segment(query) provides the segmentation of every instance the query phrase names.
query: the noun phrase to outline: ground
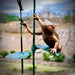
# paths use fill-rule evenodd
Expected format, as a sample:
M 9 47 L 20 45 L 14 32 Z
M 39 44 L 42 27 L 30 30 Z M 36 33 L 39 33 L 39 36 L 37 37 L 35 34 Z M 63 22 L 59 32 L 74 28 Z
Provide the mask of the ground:
M 59 35 L 60 39 L 60 43 L 62 44 L 64 52 L 66 58 L 64 62 L 56 62 L 53 60 L 49 61 L 45 61 L 43 58 L 43 57 L 42 53 L 37 54 L 36 52 L 35 57 L 35 64 L 42 65 L 51 66 L 55 66 L 53 67 L 57 66 L 68 67 L 72 67 L 70 70 L 70 73 L 68 73 L 68 70 L 62 73 L 61 71 L 59 74 L 60 75 L 65 75 L 63 74 L 68 75 L 74 75 L 75 73 L 73 73 L 71 72 L 73 68 L 75 72 L 75 63 L 73 61 L 72 57 L 75 52 L 75 47 L 74 42 L 75 44 L 75 37 L 74 39 L 75 35 L 75 25 L 73 24 L 64 24 L 60 25 L 59 23 L 59 25 L 57 24 L 56 28 L 57 32 Z M 13 50 L 18 51 L 16 52 L 20 51 L 20 34 L 15 32 L 19 32 L 20 29 L 18 28 L 21 26 L 17 25 L 20 23 L 18 22 L 9 22 L 11 23 L 1 24 L 0 25 L 0 51 L 1 51 L 5 50 L 9 52 Z M 24 51 L 29 50 L 31 49 L 32 41 L 32 35 L 29 34 L 23 26 L 23 33 L 24 31 L 23 36 L 23 49 Z M 15 72 L 9 69 L 10 70 L 2 68 L 1 67 L 0 73 L 1 73 L 0 75 L 14 75 L 16 73 L 18 75 L 20 75 L 20 71 L 15 71 Z M 11 63 L 9 62 L 13 63 L 15 62 L 20 63 L 20 60 L 11 60 L 0 57 L 0 61 L 2 62 L 7 62 Z M 35 42 L 37 43 L 35 44 L 41 44 L 45 45 L 44 41 L 42 40 L 42 36 L 36 36 Z M 56 72 L 51 73 L 51 72 L 43 73 L 45 72 L 39 72 L 35 75 L 49 75 L 49 73 L 53 74 L 52 75 L 56 74 L 58 75 L 58 72 L 54 73 Z M 31 64 L 32 64 L 32 58 L 28 59 L 24 59 L 24 63 Z M 28 75 L 26 74 L 30 75 L 30 74 L 32 75 L 32 72 L 28 70 L 26 70 L 25 73 L 25 75 Z M 37 24 L 36 28 L 37 26 L 36 30 L 39 30 L 40 28 Z M 46 52 L 44 51 L 40 49 L 36 51 L 39 51 Z M 6 63 L 2 64 L 4 65 Z M 3 72 L 4 70 L 5 72 L 5 73 Z M 71 59 L 68 58 L 70 57 Z M 0 66 L 2 65 L 1 63 Z M 31 27 L 32 29 L 32 26 Z

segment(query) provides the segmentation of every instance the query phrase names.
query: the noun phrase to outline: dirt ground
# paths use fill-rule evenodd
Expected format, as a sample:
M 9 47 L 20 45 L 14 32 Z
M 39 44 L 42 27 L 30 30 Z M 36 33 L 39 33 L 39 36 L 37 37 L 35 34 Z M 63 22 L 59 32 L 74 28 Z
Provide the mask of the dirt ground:
M 57 67 L 59 66 L 55 67 L 52 66 L 48 66 L 44 65 L 46 66 L 40 65 L 36 67 L 35 70 L 35 75 L 75 75 L 75 67 Z M 19 63 L 13 62 L 15 63 L 11 62 L 5 62 L 1 61 L 0 64 L 0 75 L 22 75 L 21 72 L 21 64 Z M 33 71 L 30 69 L 29 68 L 31 64 L 28 64 L 24 63 L 24 70 L 23 75 L 33 75 Z M 28 68 L 28 66 L 29 66 L 29 67 Z M 15 68 L 16 68 L 16 69 L 15 70 Z
M 35 57 L 35 64 L 45 65 L 50 66 L 59 66 L 70 67 L 74 67 L 75 69 L 75 61 L 74 63 L 72 57 L 75 52 L 74 48 L 75 50 L 75 25 L 73 24 L 67 24 L 59 25 L 57 24 L 56 28 L 58 35 L 59 33 L 60 42 L 63 47 L 63 50 L 66 58 L 64 62 L 55 62 L 54 60 L 48 61 L 44 61 L 43 56 L 43 54 L 42 53 L 38 54 L 36 52 Z M 10 22 L 12 23 L 0 24 L 0 39 L 1 37 L 0 42 L 0 51 L 7 50 L 9 52 L 12 50 L 16 50 L 17 52 L 20 51 L 20 39 L 19 41 L 20 37 L 20 35 L 21 34 L 15 33 L 20 31 L 19 27 L 20 27 L 18 24 L 20 23 L 18 22 Z M 29 34 L 23 26 L 23 32 L 25 32 L 23 35 L 23 47 L 24 51 L 29 50 L 31 49 L 32 41 L 32 35 Z M 0 75 L 20 75 L 20 71 L 16 71 L 14 72 L 10 70 L 6 70 L 0 69 L 1 74 Z M 62 74 L 62 72 L 58 74 L 59 73 L 50 73 L 52 72 L 48 73 L 43 73 L 45 72 L 41 73 L 36 73 L 36 75 L 51 75 L 49 74 L 54 75 L 65 75 L 63 74 L 68 75 L 74 75 L 75 73 L 74 74 L 70 73 L 69 74 L 67 70 L 66 72 L 63 72 Z M 45 45 L 44 41 L 42 40 L 42 36 L 36 36 L 36 40 L 35 38 L 36 42 L 34 43 L 38 44 L 42 44 Z M 9 62 L 19 62 L 20 64 L 20 60 L 11 60 L 3 58 L 0 57 L 0 61 Z M 32 58 L 28 59 L 24 59 L 24 63 L 32 64 Z M 32 72 L 28 70 L 26 72 L 25 70 L 25 75 L 32 75 Z M 41 29 L 37 26 L 36 29 L 37 31 Z M 46 52 L 44 51 L 40 49 L 36 51 L 39 51 Z M 17 25 L 18 25 L 19 26 L 15 26 Z M 71 59 L 68 58 L 70 57 Z M 70 71 L 72 70 L 71 68 Z M 32 29 L 32 26 L 31 27 Z

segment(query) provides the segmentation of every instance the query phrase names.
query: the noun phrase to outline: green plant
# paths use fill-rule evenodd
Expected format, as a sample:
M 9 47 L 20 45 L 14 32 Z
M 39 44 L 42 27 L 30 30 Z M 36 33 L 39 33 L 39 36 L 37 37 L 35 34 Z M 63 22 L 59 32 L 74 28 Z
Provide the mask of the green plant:
M 0 51 L 0 55 L 4 57 L 9 54 L 7 51 L 2 51 L 1 53 Z
M 27 68 L 31 71 L 33 71 L 33 67 L 31 66 L 30 66 Z
M 13 71 L 16 71 L 18 69 L 16 68 L 12 68 Z
M 68 14 L 68 15 L 64 17 L 64 19 L 66 23 L 69 22 L 70 22 L 70 14 Z
M 35 68 L 37 68 L 37 65 L 35 65 Z
M 16 51 L 10 51 L 11 55 L 13 53 L 16 53 Z
M 2 13 L 0 15 L 0 23 L 4 23 L 14 21 L 18 21 L 19 20 L 19 16 L 13 15 L 9 15 Z
M 75 54 L 73 54 L 73 60 L 75 63 Z
M 65 72 L 65 70 L 61 70 L 57 71 L 58 73 L 63 72 Z
M 50 56 L 49 58 L 50 54 L 48 53 L 43 53 L 44 60 L 50 61 L 48 60 L 50 60 Z
M 48 70 L 44 70 L 44 72 L 51 72 Z
M 58 55 L 60 56 L 55 56 L 55 61 L 59 62 L 63 62 L 65 58 L 65 56 L 63 55 Z
M 33 71 L 33 66 L 29 66 L 28 69 L 28 70 Z M 35 69 L 37 69 L 37 65 L 35 65 Z
M 19 17 L 15 15 L 6 15 L 7 19 L 10 21 L 18 21 L 19 19 Z
M 28 17 L 23 17 L 24 20 L 30 20 L 32 18 Z

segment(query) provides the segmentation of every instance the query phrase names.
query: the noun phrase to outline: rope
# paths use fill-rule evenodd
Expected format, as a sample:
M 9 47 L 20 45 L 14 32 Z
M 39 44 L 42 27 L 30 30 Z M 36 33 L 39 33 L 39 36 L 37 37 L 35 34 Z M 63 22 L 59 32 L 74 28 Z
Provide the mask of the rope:
M 21 52 L 23 52 L 23 48 L 22 35 L 22 12 L 23 8 L 22 10 L 21 0 L 17 0 L 18 6 L 19 4 L 20 14 L 20 28 L 21 32 L 20 30 L 21 34 L 20 32 L 21 36 L 21 41 L 20 39 L 21 43 Z M 23 75 L 23 59 L 21 59 L 21 71 L 22 75 Z

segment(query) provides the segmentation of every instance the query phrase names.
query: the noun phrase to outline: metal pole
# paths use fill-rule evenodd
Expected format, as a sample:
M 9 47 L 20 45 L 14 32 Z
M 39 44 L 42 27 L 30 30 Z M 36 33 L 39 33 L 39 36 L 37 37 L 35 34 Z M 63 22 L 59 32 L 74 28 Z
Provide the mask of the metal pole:
M 20 30 L 21 34 L 21 41 L 20 39 L 21 43 L 21 52 L 23 52 L 23 47 L 22 34 L 22 11 L 23 9 L 21 4 L 21 0 L 17 0 L 18 6 L 19 4 L 20 14 L 20 28 L 21 32 Z M 23 75 L 23 59 L 21 59 L 21 71 L 22 75 Z
M 21 23 L 20 27 L 21 37 L 21 52 L 23 52 L 23 47 L 22 34 L 22 13 L 21 4 L 21 0 L 19 0 L 20 4 L 19 6 L 20 8 L 20 25 Z M 21 71 L 22 75 L 23 75 L 23 59 L 21 59 Z
M 20 9 L 20 18 L 21 28 L 20 26 L 21 30 L 21 52 L 23 52 L 23 46 L 22 35 L 22 13 Z M 21 71 L 22 75 L 23 75 L 23 59 L 21 59 Z
M 34 18 L 33 19 L 33 49 L 34 47 L 33 54 L 33 75 L 35 75 L 35 18 Z M 33 18 L 35 13 L 35 7 L 36 3 L 35 5 L 36 1 L 35 3 L 36 0 L 33 0 Z

